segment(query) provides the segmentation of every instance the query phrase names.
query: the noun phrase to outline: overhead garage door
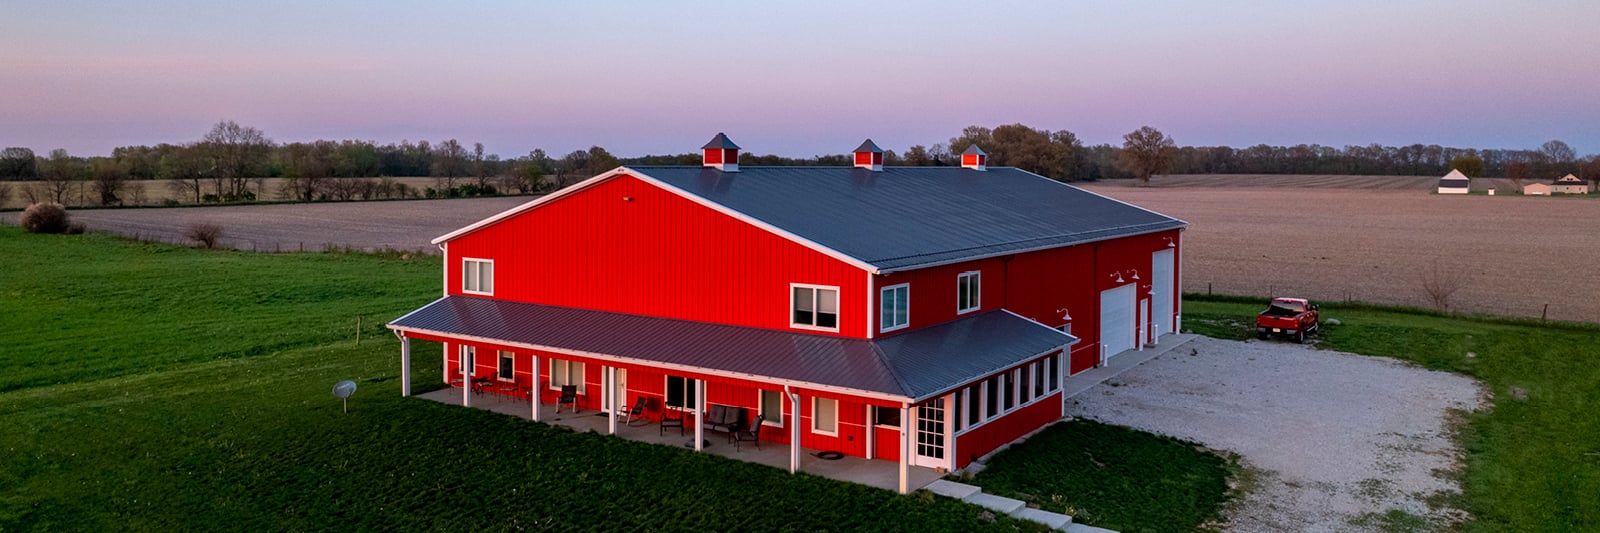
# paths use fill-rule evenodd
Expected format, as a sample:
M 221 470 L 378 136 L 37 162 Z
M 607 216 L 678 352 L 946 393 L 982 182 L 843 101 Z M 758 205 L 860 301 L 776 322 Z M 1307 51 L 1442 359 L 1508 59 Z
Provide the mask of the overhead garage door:
M 1136 293 L 1135 284 L 1128 284 L 1101 292 L 1101 306 L 1100 334 L 1105 356 L 1109 357 L 1126 350 L 1134 348 L 1135 332 Z
M 1153 317 L 1152 321 L 1156 326 L 1155 333 L 1159 335 L 1174 332 L 1174 297 L 1175 293 L 1174 272 L 1174 251 L 1170 249 L 1156 252 L 1152 254 L 1152 281 Z

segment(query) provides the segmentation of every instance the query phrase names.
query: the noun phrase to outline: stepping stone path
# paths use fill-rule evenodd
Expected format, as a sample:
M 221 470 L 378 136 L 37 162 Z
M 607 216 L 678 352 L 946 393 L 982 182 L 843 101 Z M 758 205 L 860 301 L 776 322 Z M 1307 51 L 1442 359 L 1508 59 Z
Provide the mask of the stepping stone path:
M 1055 530 L 1077 533 L 1116 533 L 1110 530 L 1077 524 L 1073 524 L 1070 516 L 1027 507 L 1024 501 L 983 493 L 979 487 L 941 479 L 924 488 L 938 495 L 968 502 L 1021 519 L 1044 524 Z

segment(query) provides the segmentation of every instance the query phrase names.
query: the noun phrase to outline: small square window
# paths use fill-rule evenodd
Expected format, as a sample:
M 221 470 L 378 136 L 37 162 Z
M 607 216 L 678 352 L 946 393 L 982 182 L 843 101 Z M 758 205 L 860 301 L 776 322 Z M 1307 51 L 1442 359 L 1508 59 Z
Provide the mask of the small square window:
M 895 407 L 891 407 L 873 406 L 874 416 L 874 424 L 879 426 L 900 427 L 901 422 L 900 417 L 900 409 Z
M 791 285 L 791 325 L 805 329 L 820 329 L 838 331 L 838 287 L 830 287 Z
M 494 286 L 493 275 L 493 261 L 481 259 L 469 259 L 463 259 L 462 276 L 462 290 L 466 293 L 492 295 Z
M 813 408 L 812 412 L 813 424 L 812 429 L 814 433 L 837 436 L 837 414 L 838 404 L 836 399 L 813 397 Z
M 783 427 L 783 414 L 784 396 L 781 391 L 773 390 L 760 390 L 760 413 L 763 417 L 763 424 L 780 427 Z
M 895 286 L 885 287 L 880 292 L 880 331 L 890 331 L 907 327 L 909 320 L 909 304 L 908 300 L 909 284 L 900 284 Z

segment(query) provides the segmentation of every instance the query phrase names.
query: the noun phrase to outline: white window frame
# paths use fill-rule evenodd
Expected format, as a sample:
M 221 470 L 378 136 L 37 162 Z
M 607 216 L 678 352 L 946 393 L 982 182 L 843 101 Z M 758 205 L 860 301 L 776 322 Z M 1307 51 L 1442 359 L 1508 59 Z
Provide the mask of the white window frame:
M 550 358 L 550 372 L 549 389 L 554 390 L 560 390 L 562 385 L 576 385 L 579 394 L 586 394 L 586 367 L 585 362 L 554 358 Z M 579 368 L 578 379 L 576 383 L 570 382 L 571 377 L 572 365 L 578 365 Z M 562 363 L 563 371 L 560 375 L 563 379 L 557 380 L 556 364 Z
M 489 259 L 473 258 L 462 257 L 461 282 L 462 291 L 464 294 L 485 295 L 492 296 L 494 289 L 494 261 Z M 490 290 L 484 291 L 467 287 L 468 283 L 467 268 L 473 263 L 481 263 L 488 264 L 490 268 L 489 284 Z M 478 282 L 477 287 L 481 289 L 483 285 L 481 270 L 479 268 L 477 280 Z
M 880 332 L 891 332 L 909 327 L 909 283 L 903 283 L 880 288 L 879 313 L 879 322 Z M 905 311 L 904 315 L 905 321 L 898 324 L 893 324 L 885 327 L 885 314 L 883 308 L 883 302 L 887 300 L 887 295 L 893 292 L 904 290 L 904 297 L 896 302 L 904 306 Z
M 496 380 L 504 382 L 514 382 L 516 377 L 516 361 L 515 352 L 504 350 L 496 350 L 497 359 Z M 502 370 L 504 370 L 501 366 L 507 359 L 510 359 L 510 370 L 511 378 L 502 377 Z
M 898 415 L 898 407 L 883 407 L 874 405 L 872 407 L 872 419 L 869 424 L 873 427 L 876 427 L 890 429 L 897 429 L 901 427 L 906 423 L 902 419 L 899 426 L 892 426 L 879 423 L 878 409 L 889 409 L 893 411 Z
M 663 408 L 680 411 L 693 412 L 697 411 L 702 400 L 698 393 L 698 380 L 687 376 L 667 374 L 663 375 L 662 404 Z M 684 403 L 692 403 L 693 405 L 676 406 L 670 404 L 670 381 L 673 377 L 684 380 Z M 693 401 L 688 401 L 690 396 L 694 396 Z
M 791 283 L 789 287 L 790 306 L 787 311 L 788 315 L 787 319 L 791 328 L 806 330 L 834 332 L 840 331 L 838 324 L 842 324 L 842 310 L 839 286 L 833 286 Z M 814 323 L 820 312 L 820 291 L 825 290 L 833 291 L 835 299 L 835 326 L 830 328 L 795 322 L 795 314 L 796 308 L 795 290 L 799 288 L 809 289 L 813 290 L 812 312 Z
M 814 434 L 836 437 L 838 436 L 839 422 L 839 403 L 836 399 L 813 396 L 811 408 L 812 417 L 811 432 Z M 818 415 L 819 411 L 818 406 L 821 401 L 833 402 L 833 411 L 832 424 L 834 429 L 831 431 L 820 429 L 818 423 L 823 419 Z
M 782 391 L 777 390 L 759 389 L 757 401 L 758 409 L 758 414 L 764 417 L 762 423 L 764 426 L 783 427 L 783 407 L 787 402 Z M 775 416 L 766 412 L 766 403 L 763 398 L 767 393 L 778 394 L 778 411 Z
M 957 281 L 957 314 L 963 314 L 979 310 L 982 306 L 981 301 L 981 271 L 975 270 L 965 272 L 958 274 Z M 971 300 L 968 303 L 972 306 L 964 308 L 961 306 L 962 300 L 967 291 L 963 287 L 964 281 L 968 286 L 973 287 Z

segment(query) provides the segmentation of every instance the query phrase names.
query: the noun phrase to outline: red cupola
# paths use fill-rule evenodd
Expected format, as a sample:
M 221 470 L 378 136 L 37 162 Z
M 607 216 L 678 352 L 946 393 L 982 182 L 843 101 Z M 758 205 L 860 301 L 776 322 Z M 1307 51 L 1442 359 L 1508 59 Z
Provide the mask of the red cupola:
M 704 159 L 703 166 L 716 168 L 725 172 L 738 172 L 738 153 L 740 148 L 735 144 L 723 133 L 719 132 L 712 140 L 702 147 Z
M 962 167 L 982 171 L 986 171 L 987 158 L 987 154 L 975 144 L 968 147 L 961 155 Z
M 873 171 L 882 171 L 883 167 L 884 151 L 879 147 L 869 138 L 864 141 L 861 145 L 854 150 L 854 166 L 858 168 L 864 168 Z

